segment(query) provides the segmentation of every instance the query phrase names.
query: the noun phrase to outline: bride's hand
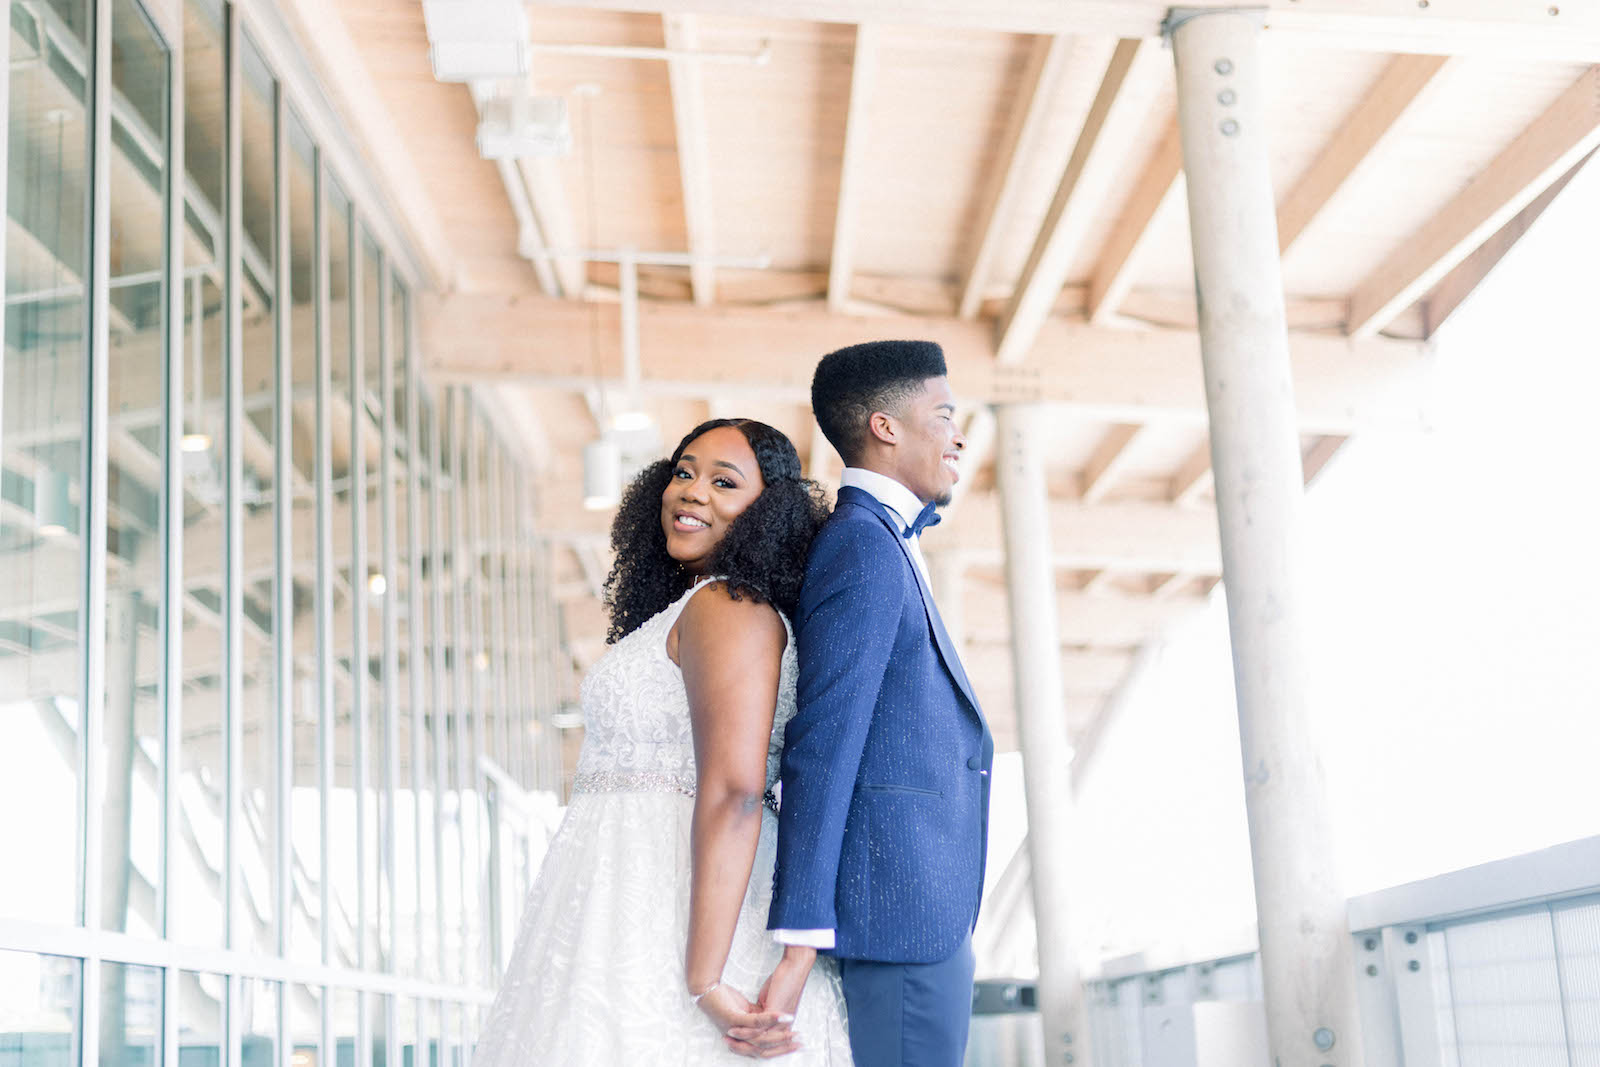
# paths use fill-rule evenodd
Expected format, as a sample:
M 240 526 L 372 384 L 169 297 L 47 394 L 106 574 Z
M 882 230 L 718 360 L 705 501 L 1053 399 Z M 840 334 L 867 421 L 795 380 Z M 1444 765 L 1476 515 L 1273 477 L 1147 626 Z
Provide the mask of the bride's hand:
M 799 1040 L 791 1029 L 793 1016 L 781 1013 L 764 1011 L 747 1000 L 733 988 L 724 984 L 716 987 L 699 999 L 698 1006 L 713 1022 L 732 1051 L 754 1058 L 770 1058 L 787 1054 L 799 1049 Z M 740 1036 L 731 1036 L 729 1031 L 738 1031 Z

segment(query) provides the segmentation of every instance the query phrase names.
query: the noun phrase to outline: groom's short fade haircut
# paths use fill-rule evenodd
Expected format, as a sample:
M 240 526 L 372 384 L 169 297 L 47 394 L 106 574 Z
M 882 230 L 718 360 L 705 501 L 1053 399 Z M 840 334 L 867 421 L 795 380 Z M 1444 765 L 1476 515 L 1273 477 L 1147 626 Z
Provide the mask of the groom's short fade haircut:
M 847 465 L 854 465 L 862 453 L 872 413 L 879 411 L 895 414 L 905 402 L 918 393 L 928 379 L 948 374 L 942 347 L 931 341 L 873 341 L 841 348 L 823 357 L 815 370 L 811 390 L 812 410 L 822 432 Z

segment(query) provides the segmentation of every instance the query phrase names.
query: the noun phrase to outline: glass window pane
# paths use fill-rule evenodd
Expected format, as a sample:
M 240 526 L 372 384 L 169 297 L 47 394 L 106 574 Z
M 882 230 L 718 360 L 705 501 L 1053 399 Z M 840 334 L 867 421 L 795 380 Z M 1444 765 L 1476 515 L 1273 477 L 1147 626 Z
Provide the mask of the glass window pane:
M 0 428 L 0 602 L 0 761 L 0 811 L 30 811 L 30 819 L 0 819 L 0 855 L 29 857 L 29 877 L 0 879 L 0 914 L 70 924 L 78 915 L 77 868 L 81 659 L 77 622 L 82 592 L 79 523 L 87 296 L 82 283 L 88 271 L 87 72 L 82 65 L 90 14 L 87 0 L 49 6 L 9 3 L 10 63 L 8 75 L 4 341 L 3 419 Z
M 381 478 L 383 392 L 381 386 L 383 320 L 380 297 L 381 285 L 379 253 L 370 236 L 363 231 L 361 243 L 361 395 L 357 413 L 361 428 L 366 520 L 362 535 L 366 572 L 359 592 L 366 606 L 366 702 L 365 713 L 365 782 L 363 851 L 364 913 L 367 919 L 368 965 L 380 970 L 388 969 L 393 901 L 386 858 L 392 845 L 393 832 L 388 809 L 388 745 L 391 735 L 385 714 L 388 704 L 383 666 L 385 637 L 381 593 L 389 578 L 384 572 L 382 493 L 388 491 Z
M 161 1063 L 161 1041 L 163 1010 L 163 977 L 161 969 L 134 965 L 106 962 L 101 965 L 101 990 L 99 1067 L 158 1067 Z
M 281 987 L 279 983 L 258 979 L 243 979 L 239 984 L 242 1001 L 240 1008 L 241 1028 L 242 1067 L 278 1067 L 277 1040 L 278 1001 Z
M 392 1000 L 388 995 L 368 994 L 366 1001 L 372 1036 L 370 1059 L 370 1067 L 389 1067 L 388 1054 L 391 1050 L 390 1035 L 390 1014 L 393 1008 Z
M 468 861 L 471 867 L 469 885 L 467 979 L 474 982 L 492 980 L 486 973 L 491 895 L 491 823 L 487 796 L 478 790 L 477 759 L 488 752 L 491 721 L 488 650 L 486 645 L 487 605 L 483 559 L 476 553 L 488 526 L 485 519 L 486 475 L 484 424 L 468 393 L 461 394 L 466 434 L 464 441 L 466 496 L 462 503 L 466 516 L 465 545 L 468 639 L 471 655 L 471 717 L 468 730 L 470 747 L 466 776 L 469 804 L 466 816 Z
M 227 982 L 223 976 L 212 973 L 184 971 L 180 973 L 177 996 L 178 1058 L 180 1067 L 218 1067 L 222 1063 L 226 1032 L 224 1026 Z
M 422 1007 L 421 1016 L 421 1036 L 424 1052 L 418 1067 L 442 1067 L 440 1022 L 442 1015 L 441 1005 L 436 1002 L 425 1002 Z
M 420 1067 L 418 1056 L 418 1040 L 421 1017 L 418 1000 L 408 997 L 398 997 L 396 1001 L 396 1028 L 393 1040 L 398 1049 L 399 1055 L 395 1062 L 395 1067 Z
M 434 662 L 437 621 L 435 613 L 438 578 L 434 563 L 433 414 L 425 396 L 419 396 L 418 418 L 414 433 L 413 476 L 418 495 L 413 505 L 418 520 L 415 535 L 417 544 L 420 581 L 413 589 L 407 617 L 416 634 L 411 645 L 420 651 L 412 666 L 414 691 L 422 695 L 413 708 L 414 751 L 418 760 L 415 777 L 419 849 L 420 921 L 419 975 L 436 980 L 441 977 L 439 953 L 440 913 L 437 828 L 438 785 L 443 767 L 439 739 L 441 703 L 434 696 Z
M 445 1009 L 445 1033 L 446 1055 L 445 1062 L 448 1067 L 465 1067 L 466 1062 L 464 1045 L 463 1028 L 465 1017 L 462 1007 L 458 1004 L 448 1004 Z
M 8 1061 L 29 1067 L 73 1067 L 78 1062 L 76 1047 L 79 1039 L 78 1020 L 81 963 L 76 959 L 0 950 L 0 1048 L 6 1049 Z
M 441 950 L 441 966 L 446 979 L 462 979 L 463 911 L 467 873 L 463 850 L 461 781 L 465 750 L 461 742 L 464 718 L 462 689 L 465 672 L 461 667 L 460 610 L 461 598 L 457 567 L 454 513 L 458 482 L 455 470 L 453 432 L 457 420 L 451 392 L 446 391 L 436 406 L 440 431 L 434 463 L 435 502 L 433 511 L 436 534 L 434 552 L 440 590 L 436 597 L 441 628 L 437 638 L 441 668 L 435 681 L 441 751 L 436 765 L 441 767 L 439 813 L 442 846 L 440 899 L 444 941 Z
M 395 947 L 396 971 L 414 975 L 419 963 L 419 931 L 421 924 L 421 837 L 419 764 L 422 752 L 422 737 L 419 729 L 420 709 L 413 699 L 413 633 L 419 623 L 413 600 L 411 539 L 413 502 L 410 487 L 413 446 L 407 408 L 409 402 L 407 350 L 408 339 L 404 315 L 405 291 L 398 281 L 390 282 L 386 339 L 392 360 L 392 387 L 386 399 L 394 427 L 390 485 L 393 495 L 394 558 L 387 567 L 389 608 L 394 616 L 392 660 L 395 672 L 390 684 L 396 751 L 391 764 L 397 770 L 394 791 L 396 838 L 394 844 L 398 943 Z
M 290 958 L 305 962 L 320 960 L 321 933 L 322 829 L 317 683 L 315 491 L 316 463 L 316 351 L 314 175 L 314 148 L 300 120 L 291 115 L 289 133 L 289 224 L 290 334 L 286 358 L 291 359 L 292 435 L 290 442 L 292 519 L 291 570 L 295 584 L 292 635 L 295 650 L 294 663 L 291 818 L 293 894 L 289 933 Z
M 492 434 L 486 434 L 483 465 L 480 469 L 480 479 L 483 485 L 481 510 L 483 523 L 485 580 L 482 587 L 485 604 L 485 624 L 484 645 L 486 665 L 485 689 L 488 696 L 487 706 L 492 720 L 486 739 L 489 755 L 502 769 L 511 770 L 510 737 L 508 722 L 508 695 L 505 685 L 504 617 L 503 602 L 506 591 L 506 576 L 503 551 L 500 450 Z
M 330 990 L 331 1004 L 331 1031 L 329 1038 L 336 1067 L 356 1067 L 359 1011 L 359 998 L 357 992 L 347 989 Z
M 241 821 L 236 844 L 240 875 L 238 946 L 275 953 L 277 945 L 277 777 L 279 724 L 275 645 L 280 635 L 275 602 L 277 485 L 276 478 L 276 332 L 274 318 L 275 134 L 273 78 L 255 47 L 244 38 L 241 56 L 242 215 L 244 232 L 242 263 L 244 420 L 240 430 L 243 469 L 242 512 L 236 516 L 242 523 L 242 703 L 239 710 L 242 739 Z
M 291 1050 L 290 1067 L 319 1067 L 322 1024 L 322 1005 L 324 990 L 318 986 L 293 985 L 289 987 L 289 999 L 286 1015 L 286 1036 Z
M 185 152 L 184 351 L 181 386 L 183 399 L 183 507 L 182 578 L 184 589 L 182 651 L 183 694 L 177 851 L 174 857 L 170 935 L 187 943 L 211 947 L 224 944 L 221 871 L 224 863 L 223 818 L 225 771 L 223 755 L 225 681 L 223 670 L 224 445 L 222 239 L 222 193 L 225 171 L 222 94 L 225 77 L 220 13 L 209 0 L 187 0 L 184 9 Z
M 149 22 L 132 0 L 113 3 L 113 88 L 135 107 L 113 110 L 110 209 L 112 234 L 108 387 L 108 448 L 104 743 L 98 753 L 103 786 L 102 922 L 107 929 L 151 935 L 160 934 L 164 724 L 161 696 L 165 550 L 161 535 L 166 434 L 162 391 L 165 365 L 166 137 L 168 55 Z
M 333 646 L 323 652 L 334 674 L 332 715 L 329 723 L 333 752 L 333 795 L 327 798 L 325 850 L 330 859 L 328 872 L 334 956 L 328 963 L 355 967 L 358 959 L 358 887 L 353 666 L 354 626 L 351 602 L 352 531 L 351 502 L 352 472 L 351 338 L 350 267 L 350 203 L 330 180 L 327 190 L 325 241 L 327 245 L 329 303 L 326 310 L 330 339 L 328 366 L 331 387 L 323 417 L 328 418 L 331 473 L 332 588 L 325 592 L 332 599 Z

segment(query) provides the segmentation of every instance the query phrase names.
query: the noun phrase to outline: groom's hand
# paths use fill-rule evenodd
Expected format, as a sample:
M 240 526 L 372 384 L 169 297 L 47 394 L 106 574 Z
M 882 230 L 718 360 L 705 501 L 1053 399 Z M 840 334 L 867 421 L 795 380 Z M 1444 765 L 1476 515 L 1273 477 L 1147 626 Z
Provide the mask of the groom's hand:
M 784 955 L 758 995 L 758 1003 L 763 1011 L 792 1017 L 796 1015 L 807 978 L 817 956 L 816 950 L 805 946 L 790 945 L 785 947 Z
M 794 1016 L 765 1010 L 751 1003 L 729 986 L 719 984 L 714 990 L 700 1000 L 698 1005 L 724 1035 L 725 1042 L 732 1051 L 755 1058 L 769 1058 L 786 1054 L 799 1048 L 799 1043 L 791 1028 Z

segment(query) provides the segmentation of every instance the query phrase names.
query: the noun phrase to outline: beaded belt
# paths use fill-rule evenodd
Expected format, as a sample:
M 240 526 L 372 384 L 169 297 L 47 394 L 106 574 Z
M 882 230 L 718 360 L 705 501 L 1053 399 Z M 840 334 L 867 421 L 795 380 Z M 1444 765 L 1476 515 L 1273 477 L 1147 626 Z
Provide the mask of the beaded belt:
M 592 771 L 577 774 L 573 779 L 572 794 L 585 793 L 632 792 L 672 793 L 692 797 L 697 794 L 694 776 L 662 771 Z M 779 810 L 777 796 L 768 788 L 763 797 L 763 804 L 775 813 Z

